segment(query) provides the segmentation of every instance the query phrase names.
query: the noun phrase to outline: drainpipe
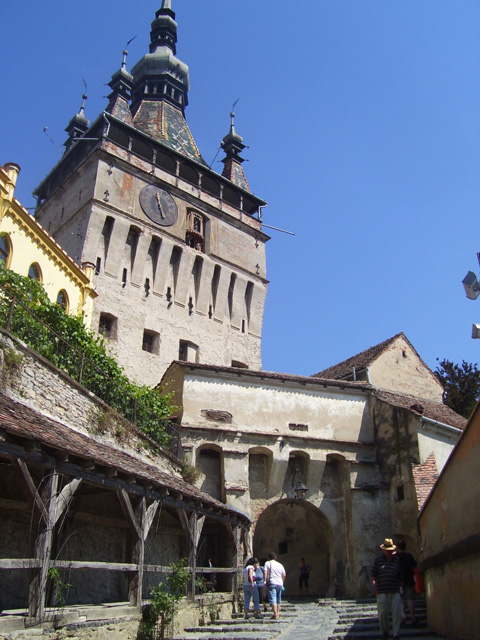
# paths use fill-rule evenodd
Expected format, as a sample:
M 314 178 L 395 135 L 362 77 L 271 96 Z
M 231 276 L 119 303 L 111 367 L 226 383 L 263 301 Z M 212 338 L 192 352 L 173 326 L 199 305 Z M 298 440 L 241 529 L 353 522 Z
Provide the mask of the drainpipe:
M 369 372 L 369 368 L 367 367 L 365 371 L 366 371 L 367 382 L 370 384 L 371 384 L 370 374 Z

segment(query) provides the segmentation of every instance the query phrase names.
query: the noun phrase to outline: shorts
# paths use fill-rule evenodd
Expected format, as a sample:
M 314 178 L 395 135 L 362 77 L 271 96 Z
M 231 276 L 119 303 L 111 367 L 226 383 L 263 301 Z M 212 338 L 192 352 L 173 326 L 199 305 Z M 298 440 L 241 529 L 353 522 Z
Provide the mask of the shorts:
M 268 599 L 270 605 L 280 605 L 281 603 L 282 586 L 280 585 L 272 584 L 268 586 Z
M 416 594 L 415 589 L 415 585 L 405 585 L 404 588 L 404 596 L 405 600 L 414 600 Z

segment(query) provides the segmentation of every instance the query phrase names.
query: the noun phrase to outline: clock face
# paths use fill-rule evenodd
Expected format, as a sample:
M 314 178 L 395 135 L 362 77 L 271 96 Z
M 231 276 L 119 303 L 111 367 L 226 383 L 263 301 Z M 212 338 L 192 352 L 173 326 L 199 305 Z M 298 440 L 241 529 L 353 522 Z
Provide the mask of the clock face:
M 139 198 L 142 209 L 147 216 L 154 222 L 159 225 L 166 226 L 170 226 L 176 222 L 178 214 L 176 203 L 170 194 L 161 188 L 154 185 L 146 185 L 141 189 Z

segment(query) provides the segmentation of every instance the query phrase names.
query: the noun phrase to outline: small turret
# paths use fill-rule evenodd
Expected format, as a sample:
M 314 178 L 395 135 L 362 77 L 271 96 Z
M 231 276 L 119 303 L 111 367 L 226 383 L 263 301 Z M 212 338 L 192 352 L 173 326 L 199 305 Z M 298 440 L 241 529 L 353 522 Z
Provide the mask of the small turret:
M 234 124 L 235 113 L 232 111 L 230 115 L 231 119 L 231 123 L 229 132 L 223 139 L 221 143 L 221 147 L 227 156 L 222 160 L 224 167 L 222 175 L 235 184 L 245 190 L 251 192 L 248 182 L 245 176 L 242 164 L 244 161 L 240 154 L 246 146 L 243 142 L 243 138 L 236 132 Z
M 65 130 L 68 135 L 68 137 L 64 144 L 67 152 L 75 141 L 78 138 L 82 137 L 87 130 L 90 123 L 85 114 L 85 105 L 87 97 L 85 92 L 82 97 L 82 103 L 78 113 L 71 119 Z
M 133 122 L 129 105 L 131 98 L 131 93 L 133 85 L 133 76 L 127 71 L 126 62 L 128 52 L 125 48 L 123 52 L 123 58 L 121 68 L 113 74 L 111 80 L 108 84 L 112 90 L 108 97 L 109 101 L 106 111 L 127 124 L 133 125 Z

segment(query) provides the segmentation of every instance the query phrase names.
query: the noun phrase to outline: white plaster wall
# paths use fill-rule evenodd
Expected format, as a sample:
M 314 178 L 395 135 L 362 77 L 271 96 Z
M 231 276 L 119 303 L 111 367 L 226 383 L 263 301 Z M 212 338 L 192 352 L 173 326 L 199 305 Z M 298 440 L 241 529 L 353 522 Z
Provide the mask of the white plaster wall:
M 421 463 L 425 462 L 429 456 L 434 453 L 438 472 L 440 473 L 444 466 L 461 433 L 459 430 L 452 429 L 450 432 L 446 430 L 436 432 L 430 428 L 427 423 L 424 428 L 420 428 L 418 432 L 418 443 Z
M 273 434 L 294 436 L 300 434 L 289 429 L 289 423 L 298 423 L 308 425 L 308 432 L 300 432 L 302 435 L 330 440 L 361 441 L 372 441 L 373 435 L 370 426 L 365 426 L 365 417 L 367 397 L 360 392 L 351 393 L 320 388 L 307 388 L 275 381 L 237 378 L 231 381 L 219 378 L 208 378 L 199 374 L 192 374 L 185 377 L 182 402 L 183 406 L 182 424 L 211 427 L 212 422 L 200 414 L 203 409 L 213 409 L 231 412 L 233 419 L 232 428 L 245 432 L 267 432 Z

